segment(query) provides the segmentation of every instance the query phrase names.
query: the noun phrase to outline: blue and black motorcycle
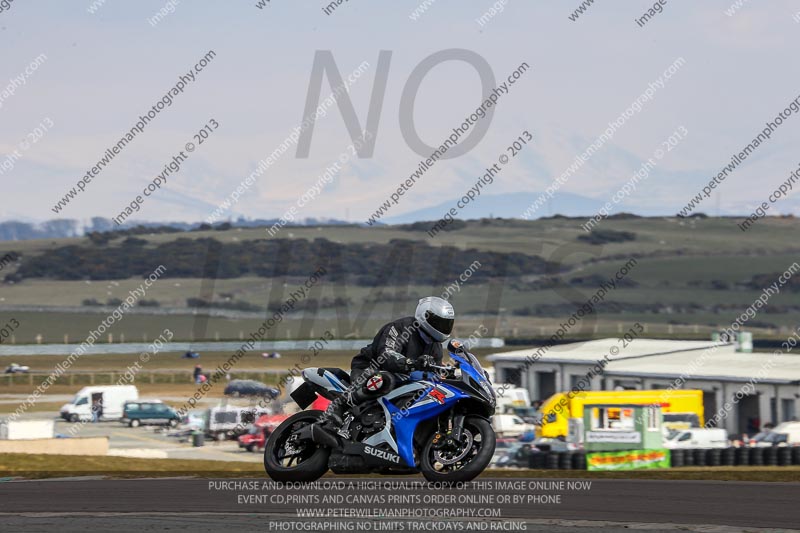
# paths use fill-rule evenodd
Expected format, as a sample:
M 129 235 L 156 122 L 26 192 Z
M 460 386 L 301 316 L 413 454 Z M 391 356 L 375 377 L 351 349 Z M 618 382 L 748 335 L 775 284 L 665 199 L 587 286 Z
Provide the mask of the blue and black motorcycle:
M 496 440 L 489 418 L 494 414 L 496 398 L 488 376 L 475 356 L 467 351 L 458 341 L 451 341 L 447 348 L 455 365 L 430 365 L 423 371 L 413 371 L 408 380 L 384 395 L 361 403 L 345 411 L 341 428 L 336 432 L 325 429 L 322 410 L 300 411 L 285 421 L 270 435 L 265 448 L 264 461 L 266 472 L 274 481 L 314 482 L 329 470 L 338 474 L 409 474 L 421 472 L 427 480 L 438 482 L 462 482 L 472 480 L 486 468 L 494 452 Z M 349 374 L 339 369 L 310 368 L 301 372 L 305 382 L 292 393 L 292 398 L 304 410 L 320 395 L 335 402 L 350 384 Z

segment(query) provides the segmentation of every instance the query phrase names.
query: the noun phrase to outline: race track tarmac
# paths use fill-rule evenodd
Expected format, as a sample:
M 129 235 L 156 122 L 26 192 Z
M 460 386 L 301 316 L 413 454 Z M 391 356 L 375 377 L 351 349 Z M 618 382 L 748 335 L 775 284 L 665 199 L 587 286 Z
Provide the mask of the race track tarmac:
M 795 531 L 800 525 L 800 484 L 701 481 L 480 479 L 478 484 L 452 488 L 426 485 L 420 478 L 339 478 L 325 478 L 313 486 L 277 486 L 264 479 L 243 480 L 163 479 L 123 480 L 79 479 L 36 481 L 12 481 L 0 483 L 0 531 L 162 531 L 421 531 L 551 531 L 561 533 L 577 531 L 700 531 L 717 533 L 740 531 Z

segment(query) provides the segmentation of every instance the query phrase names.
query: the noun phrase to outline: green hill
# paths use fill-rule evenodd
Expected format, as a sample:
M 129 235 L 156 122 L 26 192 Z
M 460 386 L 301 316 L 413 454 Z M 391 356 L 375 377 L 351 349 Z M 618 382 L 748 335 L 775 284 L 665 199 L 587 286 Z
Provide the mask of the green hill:
M 46 341 L 80 338 L 95 319 L 100 319 L 161 263 L 167 268 L 136 310 L 111 332 L 132 339 L 156 336 L 165 323 L 175 325 L 179 338 L 235 338 L 279 307 L 289 293 L 321 265 L 327 273 L 274 332 L 278 339 L 309 332 L 335 328 L 340 336 L 365 334 L 395 315 L 409 313 L 418 297 L 446 292 L 462 317 L 460 334 L 468 334 L 483 324 L 496 336 L 527 337 L 547 335 L 627 263 L 629 272 L 572 334 L 583 337 L 615 333 L 637 321 L 647 325 L 652 335 L 705 336 L 716 327 L 728 324 L 755 300 L 764 286 L 800 258 L 800 246 L 796 242 L 800 223 L 793 218 L 767 218 L 744 234 L 730 218 L 656 218 L 622 217 L 606 220 L 590 235 L 580 227 L 587 219 L 557 217 L 532 221 L 489 219 L 470 221 L 430 238 L 427 231 L 434 222 L 382 227 L 332 226 L 286 227 L 273 239 L 261 228 L 156 233 L 138 232 L 94 234 L 81 238 L 0 243 L 0 257 L 11 253 L 15 260 L 3 264 L 0 320 L 19 318 L 16 342 L 42 335 Z M 763 335 L 780 335 L 780 329 L 793 325 L 800 308 L 800 282 L 792 279 L 748 325 Z

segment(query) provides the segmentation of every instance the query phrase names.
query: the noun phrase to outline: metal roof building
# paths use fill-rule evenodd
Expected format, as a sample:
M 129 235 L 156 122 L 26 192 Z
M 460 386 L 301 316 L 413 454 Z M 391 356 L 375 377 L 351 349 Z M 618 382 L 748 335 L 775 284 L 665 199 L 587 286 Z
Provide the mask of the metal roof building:
M 636 338 L 626 344 L 616 337 L 553 346 L 543 349 L 528 349 L 492 354 L 489 358 L 494 364 L 498 383 L 509 382 L 528 389 L 532 399 L 543 400 L 555 393 L 582 387 L 587 390 L 699 388 L 704 391 L 705 420 L 732 433 L 743 432 L 752 433 L 768 422 L 777 423 L 797 418 L 800 389 L 800 355 L 738 352 L 735 344 L 715 341 L 689 341 Z

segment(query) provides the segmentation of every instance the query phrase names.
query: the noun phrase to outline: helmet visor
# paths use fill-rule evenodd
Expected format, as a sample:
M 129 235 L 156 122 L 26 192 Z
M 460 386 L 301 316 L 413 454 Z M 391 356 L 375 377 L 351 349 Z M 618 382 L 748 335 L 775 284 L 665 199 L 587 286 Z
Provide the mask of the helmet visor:
M 426 311 L 425 315 L 425 319 L 428 323 L 428 324 L 441 333 L 445 335 L 450 335 L 452 331 L 454 323 L 454 319 L 441 317 L 435 314 L 430 311 Z

